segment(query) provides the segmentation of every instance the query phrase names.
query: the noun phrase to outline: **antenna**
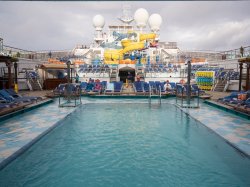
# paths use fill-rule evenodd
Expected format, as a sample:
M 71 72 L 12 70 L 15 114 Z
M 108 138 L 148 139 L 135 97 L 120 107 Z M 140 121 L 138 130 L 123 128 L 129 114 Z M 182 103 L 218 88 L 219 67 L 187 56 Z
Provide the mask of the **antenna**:
M 134 20 L 132 16 L 131 15 L 131 5 L 127 4 L 123 4 L 122 11 L 123 13 L 121 17 L 117 19 L 119 19 L 121 21 L 127 26 Z

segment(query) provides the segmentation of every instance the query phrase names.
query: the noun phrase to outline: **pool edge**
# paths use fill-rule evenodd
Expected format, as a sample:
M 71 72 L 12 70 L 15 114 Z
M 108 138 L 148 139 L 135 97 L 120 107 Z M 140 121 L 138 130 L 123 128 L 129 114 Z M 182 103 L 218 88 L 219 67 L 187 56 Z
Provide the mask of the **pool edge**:
M 62 124 L 63 119 L 64 120 L 74 112 L 78 107 L 75 108 L 75 109 L 70 112 L 58 121 L 56 122 L 47 129 L 37 136 L 30 141 L 26 144 L 21 147 L 16 151 L 12 154 L 0 162 L 0 171 L 4 169 L 4 168 L 18 157 L 25 152 L 37 142 L 57 127 Z M 43 105 L 48 104 L 50 103 L 46 103 Z M 37 106 L 33 106 L 36 108 L 37 108 Z M 53 102 L 53 101 L 54 100 L 50 101 Z M 32 110 L 31 108 L 30 110 Z

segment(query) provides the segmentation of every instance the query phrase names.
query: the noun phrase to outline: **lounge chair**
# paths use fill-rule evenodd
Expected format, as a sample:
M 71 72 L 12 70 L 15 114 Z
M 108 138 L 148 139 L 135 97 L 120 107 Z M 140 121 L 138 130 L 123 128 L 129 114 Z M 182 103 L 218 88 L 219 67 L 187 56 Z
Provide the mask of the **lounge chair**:
M 233 101 L 238 99 L 238 94 L 242 93 L 240 92 L 232 92 L 230 95 L 223 98 L 220 98 L 216 101 L 220 102 L 225 103 L 223 104 L 229 103 Z
M 94 83 L 92 82 L 91 82 L 87 83 L 87 85 L 85 91 L 88 92 L 92 92 L 94 88 Z
M 98 83 L 95 83 L 93 90 L 93 92 L 98 93 L 100 94 L 102 90 L 102 86 L 100 82 L 96 82 Z
M 149 87 L 149 83 L 145 82 L 143 82 L 143 88 L 145 93 L 149 93 L 150 91 Z
M 11 96 L 8 92 L 4 90 L 0 90 L 0 96 L 6 100 L 8 102 L 20 103 L 23 102 L 30 102 L 33 100 L 26 98 L 15 98 Z
M 53 91 L 54 95 L 59 95 L 63 93 L 65 88 L 65 84 L 59 84 Z
M 180 84 L 176 84 L 176 94 L 178 95 L 182 95 L 182 92 L 184 96 L 185 94 L 185 90 L 184 86 Z
M 104 92 L 106 94 L 113 94 L 114 92 L 114 83 L 109 83 L 108 81 L 107 86 Z
M 143 86 L 143 82 L 139 81 L 135 81 L 137 82 L 134 82 L 134 88 L 136 93 L 144 93 Z
M 192 86 L 191 84 L 193 91 L 194 89 L 194 93 L 197 95 L 199 91 L 199 94 L 205 94 L 205 91 L 200 89 L 197 84 L 193 84 Z
M 16 98 L 29 99 L 32 101 L 42 100 L 42 97 L 30 96 L 22 96 L 18 94 L 12 89 L 5 89 L 5 91 L 9 93 L 12 97 Z
M 114 93 L 118 93 L 117 94 L 121 93 L 123 84 L 123 82 L 114 82 Z
M 80 85 L 81 92 L 85 92 L 87 87 L 87 84 L 89 83 L 85 82 L 81 82 Z

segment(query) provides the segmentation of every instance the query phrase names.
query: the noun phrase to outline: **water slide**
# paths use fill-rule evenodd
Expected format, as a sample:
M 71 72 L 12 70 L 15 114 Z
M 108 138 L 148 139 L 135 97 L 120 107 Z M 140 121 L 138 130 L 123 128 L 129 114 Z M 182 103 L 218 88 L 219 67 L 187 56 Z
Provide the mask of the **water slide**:
M 140 34 L 140 38 L 139 36 L 140 40 L 141 41 L 142 41 L 150 39 L 155 39 L 156 38 L 156 34 L 154 33 L 151 33 L 147 34 Z
M 129 51 L 140 50 L 145 48 L 145 40 L 150 39 L 155 39 L 156 35 L 157 34 L 151 33 L 149 34 L 140 34 L 140 38 L 139 36 L 140 42 L 133 42 L 130 40 L 122 40 L 121 43 L 124 48 L 116 50 L 117 49 L 109 50 L 105 50 L 104 54 L 104 58 L 107 60 L 116 60 L 123 59 L 123 54 L 129 52 Z

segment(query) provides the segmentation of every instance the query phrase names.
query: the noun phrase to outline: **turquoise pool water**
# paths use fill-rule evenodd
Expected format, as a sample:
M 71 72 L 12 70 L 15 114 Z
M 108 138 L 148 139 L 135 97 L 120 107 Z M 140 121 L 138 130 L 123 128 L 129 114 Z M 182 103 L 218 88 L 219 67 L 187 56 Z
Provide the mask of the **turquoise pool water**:
M 145 103 L 108 103 L 102 104 L 94 103 L 84 105 L 63 121 L 61 125 L 42 139 L 0 172 L 0 186 L 123 186 L 228 186 L 250 186 L 250 160 L 242 155 L 235 149 L 218 136 L 191 118 L 171 104 L 165 104 L 160 107 L 156 105 L 150 107 Z

